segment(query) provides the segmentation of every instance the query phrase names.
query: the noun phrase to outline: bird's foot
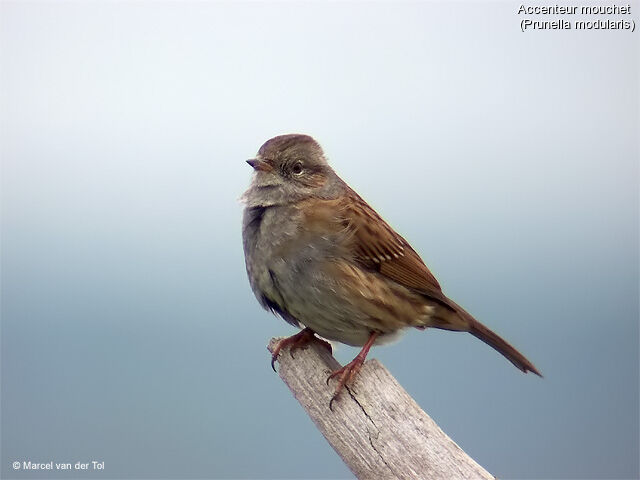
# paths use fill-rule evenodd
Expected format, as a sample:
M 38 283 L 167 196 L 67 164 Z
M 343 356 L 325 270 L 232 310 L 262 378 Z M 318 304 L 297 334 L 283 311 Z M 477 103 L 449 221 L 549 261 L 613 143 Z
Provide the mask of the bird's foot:
M 329 404 L 329 408 L 332 410 L 333 403 L 338 397 L 345 385 L 353 379 L 360 369 L 364 362 L 364 358 L 360 358 L 359 354 L 351 362 L 330 374 L 327 380 L 327 384 L 332 379 L 339 376 L 338 384 Z
M 333 403 L 337 398 L 347 383 L 351 383 L 361 368 L 372 345 L 379 334 L 374 332 L 371 335 L 362 349 L 354 359 L 346 365 L 331 373 L 327 379 L 327 385 L 331 379 L 339 377 L 337 386 L 335 392 L 330 401 L 329 406 L 330 410 L 332 410 Z
M 292 336 L 279 340 L 275 345 L 272 354 L 271 366 L 275 372 L 275 363 L 279 355 L 283 348 L 288 347 L 292 358 L 294 350 L 305 347 L 312 342 L 315 341 L 327 349 L 330 354 L 332 353 L 332 348 L 330 343 L 317 337 L 314 331 L 309 328 L 305 328 L 293 336 Z

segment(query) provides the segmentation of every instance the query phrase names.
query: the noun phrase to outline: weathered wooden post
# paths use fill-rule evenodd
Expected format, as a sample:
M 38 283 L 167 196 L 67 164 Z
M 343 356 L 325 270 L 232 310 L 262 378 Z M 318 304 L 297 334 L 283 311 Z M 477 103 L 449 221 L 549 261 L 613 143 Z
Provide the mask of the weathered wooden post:
M 329 373 L 340 366 L 325 348 L 313 343 L 309 347 L 294 351 L 295 359 L 291 356 L 288 348 L 281 352 L 278 360 L 280 376 L 330 444 L 358 479 L 423 479 L 436 480 L 469 479 L 495 479 L 452 441 L 407 393 L 383 365 L 374 359 L 366 362 L 357 376 L 354 385 L 347 387 L 333 404 L 333 411 L 328 408 L 336 385 L 326 383 Z M 271 352 L 276 339 L 272 339 L 268 347 Z

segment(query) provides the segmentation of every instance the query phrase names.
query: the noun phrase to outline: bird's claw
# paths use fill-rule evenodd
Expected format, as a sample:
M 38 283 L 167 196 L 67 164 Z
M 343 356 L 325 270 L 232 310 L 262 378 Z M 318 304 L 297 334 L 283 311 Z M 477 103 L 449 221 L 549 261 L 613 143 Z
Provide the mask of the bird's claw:
M 342 390 L 346 387 L 347 383 L 350 383 L 359 371 L 365 359 L 358 356 L 356 358 L 346 365 L 338 369 L 330 374 L 327 379 L 327 385 L 329 385 L 329 381 L 334 378 L 339 376 L 338 384 L 334 393 L 329 403 L 330 410 L 333 411 L 333 403 L 339 396 Z
M 271 363 L 272 369 L 276 372 L 275 364 L 282 349 L 289 346 L 289 351 L 291 358 L 295 358 L 293 352 L 297 349 L 304 347 L 313 341 L 317 341 L 327 349 L 331 354 L 332 350 L 331 345 L 327 342 L 315 336 L 315 333 L 310 328 L 305 328 L 293 336 L 292 336 L 279 340 L 275 345 L 273 349 Z

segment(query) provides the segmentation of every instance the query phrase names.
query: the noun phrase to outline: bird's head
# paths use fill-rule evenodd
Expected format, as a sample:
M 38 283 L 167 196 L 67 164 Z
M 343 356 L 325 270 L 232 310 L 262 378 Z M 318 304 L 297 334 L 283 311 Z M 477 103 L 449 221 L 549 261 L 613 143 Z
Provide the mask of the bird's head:
M 311 136 L 300 134 L 289 134 L 275 137 L 264 143 L 260 148 L 255 158 L 246 161 L 254 170 L 254 174 L 250 188 L 243 196 L 243 200 L 250 206 L 269 206 L 296 202 L 312 196 L 330 197 L 337 177 L 328 163 L 321 147 Z

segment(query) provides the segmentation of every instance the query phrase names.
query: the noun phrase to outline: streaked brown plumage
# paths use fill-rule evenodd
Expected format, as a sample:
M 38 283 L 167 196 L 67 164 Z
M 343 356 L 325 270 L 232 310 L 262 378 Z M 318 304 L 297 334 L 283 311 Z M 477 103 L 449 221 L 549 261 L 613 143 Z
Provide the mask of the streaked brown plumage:
M 503 339 L 476 320 L 460 306 L 444 295 L 438 282 L 409 243 L 389 226 L 363 199 L 340 179 L 327 163 L 321 148 L 310 136 L 294 134 L 272 138 L 262 146 L 256 158 L 249 161 L 255 172 L 251 187 L 244 195 L 246 205 L 243 224 L 243 236 L 248 275 L 254 292 L 261 303 L 294 325 L 305 326 L 303 332 L 281 342 L 274 353 L 274 361 L 282 347 L 290 345 L 297 347 L 313 338 L 313 332 L 328 339 L 363 347 L 363 351 L 350 363 L 331 376 L 341 376 L 335 395 L 358 370 L 371 346 L 385 341 L 395 333 L 407 327 L 426 328 L 430 327 L 470 333 L 494 348 L 521 370 L 540 374 L 533 364 Z

